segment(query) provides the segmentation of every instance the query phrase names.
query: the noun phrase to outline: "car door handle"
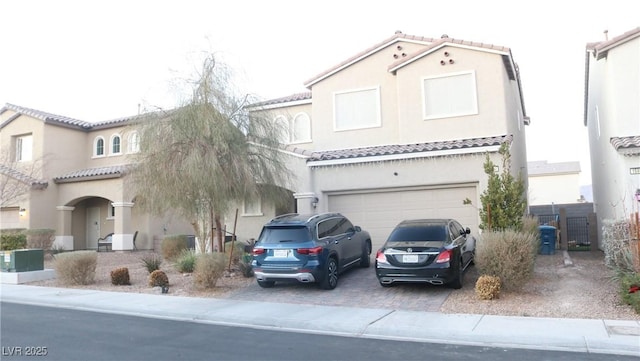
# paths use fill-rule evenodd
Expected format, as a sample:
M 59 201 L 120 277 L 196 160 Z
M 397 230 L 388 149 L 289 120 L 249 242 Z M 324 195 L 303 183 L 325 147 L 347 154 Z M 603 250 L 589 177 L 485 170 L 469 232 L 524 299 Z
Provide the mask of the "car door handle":
M 339 244 L 339 242 L 340 241 L 336 240 L 335 239 L 334 244 Z

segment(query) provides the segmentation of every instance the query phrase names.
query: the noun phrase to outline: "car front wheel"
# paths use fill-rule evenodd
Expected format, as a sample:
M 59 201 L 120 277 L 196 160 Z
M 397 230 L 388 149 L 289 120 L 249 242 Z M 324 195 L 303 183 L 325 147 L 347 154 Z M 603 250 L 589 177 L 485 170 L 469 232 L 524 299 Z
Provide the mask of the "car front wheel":
M 370 263 L 371 245 L 368 241 L 364 247 L 360 262 L 360 267 L 365 268 L 366 268 L 370 267 Z
M 334 289 L 337 285 L 338 279 L 338 266 L 336 260 L 333 258 L 329 258 L 326 265 L 325 276 L 322 281 L 321 286 L 323 289 L 330 290 Z

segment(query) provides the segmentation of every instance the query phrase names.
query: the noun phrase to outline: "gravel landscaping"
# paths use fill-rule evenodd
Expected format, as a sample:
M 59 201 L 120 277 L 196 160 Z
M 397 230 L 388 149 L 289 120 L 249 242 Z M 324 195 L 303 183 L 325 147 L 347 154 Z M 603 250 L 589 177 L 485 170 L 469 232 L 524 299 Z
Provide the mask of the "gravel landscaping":
M 441 287 L 417 285 L 401 285 L 384 289 L 377 284 L 372 267 L 368 269 L 356 269 L 344 275 L 336 290 L 330 291 L 319 290 L 311 284 L 267 289 L 258 288 L 254 279 L 245 277 L 234 267 L 220 279 L 214 289 L 201 290 L 194 286 L 192 275 L 179 273 L 171 264 L 164 262 L 160 267 L 168 276 L 170 284 L 168 296 L 206 297 L 302 303 L 313 303 L 335 305 L 356 305 L 360 307 L 377 307 L 461 313 L 537 317 L 640 320 L 640 315 L 636 314 L 630 306 L 621 303 L 615 282 L 611 280 L 612 272 L 604 265 L 602 252 L 569 252 L 573 265 L 566 267 L 562 251 L 552 255 L 541 255 L 537 257 L 533 277 L 517 292 L 502 292 L 499 299 L 486 301 L 480 300 L 475 294 L 474 286 L 478 276 L 477 267 L 471 267 L 465 274 L 464 287 L 458 291 Z M 130 252 L 99 252 L 95 283 L 85 286 L 71 286 L 77 288 L 122 292 L 161 293 L 148 285 L 148 273 L 141 260 L 145 255 L 149 255 L 152 251 Z M 120 267 L 128 267 L 132 285 L 124 286 L 111 285 L 110 271 Z M 435 307 L 418 308 L 414 303 L 416 296 L 424 300 L 430 297 L 437 300 Z M 54 279 L 30 283 L 39 286 L 66 287 Z M 53 259 L 45 259 L 45 268 L 55 268 Z M 355 288 L 358 292 L 352 292 L 348 288 Z

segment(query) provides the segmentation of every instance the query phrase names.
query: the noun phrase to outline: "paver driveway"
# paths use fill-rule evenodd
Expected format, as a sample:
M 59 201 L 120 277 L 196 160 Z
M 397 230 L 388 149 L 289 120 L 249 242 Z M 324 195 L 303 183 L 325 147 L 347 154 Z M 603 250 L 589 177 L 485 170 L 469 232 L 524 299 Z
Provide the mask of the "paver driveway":
M 369 268 L 355 268 L 341 275 L 336 290 L 324 290 L 319 288 L 316 283 L 310 284 L 277 282 L 274 288 L 262 288 L 254 281 L 249 286 L 241 288 L 228 296 L 229 299 L 246 300 L 265 302 L 308 304 L 373 308 L 383 308 L 399 310 L 431 311 L 437 312 L 452 290 L 446 287 L 423 284 L 403 284 L 385 288 L 379 285 L 373 265 Z

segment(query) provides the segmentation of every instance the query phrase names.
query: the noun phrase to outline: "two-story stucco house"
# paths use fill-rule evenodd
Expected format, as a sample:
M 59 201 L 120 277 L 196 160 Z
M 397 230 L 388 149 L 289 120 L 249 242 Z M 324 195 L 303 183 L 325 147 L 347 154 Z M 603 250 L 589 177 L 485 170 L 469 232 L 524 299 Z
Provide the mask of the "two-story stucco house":
M 588 129 L 590 150 L 594 204 L 600 226 L 604 220 L 629 220 L 633 212 L 637 212 L 640 205 L 640 26 L 614 38 L 600 42 L 590 43 L 586 45 L 585 98 L 584 124 Z M 600 230 L 599 244 L 602 249 L 602 235 Z
M 148 249 L 153 247 L 153 239 L 158 238 L 168 231 L 172 233 L 192 233 L 189 226 L 169 215 L 165 217 L 153 217 L 135 208 L 135 197 L 127 183 L 128 156 L 138 151 L 139 139 L 137 133 L 128 127 L 135 117 L 92 123 L 10 104 L 6 104 L 0 111 L 0 143 L 3 153 L 3 162 L 0 166 L 0 175 L 27 184 L 30 188 L 29 193 L 0 209 L 0 229 L 21 228 L 50 228 L 56 230 L 55 245 L 66 250 L 96 249 L 98 239 L 112 232 L 112 250 L 130 250 L 134 248 L 134 236 L 137 230 L 136 248 Z
M 586 201 L 586 197 L 580 193 L 581 189 L 580 184 L 580 162 L 575 161 L 571 162 L 558 162 L 550 163 L 546 161 L 530 161 L 527 166 L 528 172 L 528 197 L 530 206 L 539 205 L 564 204 L 578 203 Z
M 384 241 L 394 226 L 404 218 L 449 217 L 455 218 L 478 233 L 480 195 L 486 189 L 487 179 L 483 166 L 486 154 L 490 155 L 495 164 L 501 165 L 501 158 L 496 152 L 502 143 L 509 142 L 512 159 L 511 171 L 527 180 L 525 126 L 530 123 L 525 111 L 519 73 L 509 48 L 454 39 L 444 36 L 436 39 L 396 33 L 304 82 L 309 92 L 259 103 L 260 110 L 271 111 L 275 120 L 283 123 L 290 131 L 282 137 L 298 175 L 294 192 L 298 211 L 335 211 L 343 213 L 372 234 L 374 249 Z
M 511 172 L 527 180 L 525 130 L 530 121 L 526 114 L 518 68 L 509 48 L 449 38 L 429 38 L 396 33 L 306 81 L 307 92 L 254 104 L 251 111 L 266 112 L 289 130 L 282 136 L 282 150 L 295 177 L 287 187 L 291 195 L 290 209 L 279 209 L 258 199 L 240 205 L 237 222 L 232 214 L 225 218 L 225 225 L 234 225 L 239 241 L 256 238 L 267 219 L 284 212 L 340 212 L 371 233 L 374 249 L 382 244 L 394 226 L 405 218 L 452 217 L 478 233 L 480 196 L 488 184 L 483 165 L 488 154 L 499 168 L 502 163 L 498 150 L 504 142 L 510 146 Z M 33 135 L 33 141 L 44 144 L 49 152 L 56 153 L 55 166 L 40 178 L 49 183 L 45 191 L 54 194 L 38 200 L 39 215 L 58 225 L 58 233 L 62 238 L 73 236 L 75 248 L 95 248 L 95 238 L 106 230 L 93 230 L 97 217 L 91 209 L 99 209 L 101 222 L 109 222 L 104 216 L 115 214 L 114 232 L 121 237 L 119 249 L 128 249 L 133 230 L 143 228 L 132 224 L 146 224 L 142 230 L 147 239 L 156 235 L 165 223 L 136 211 L 135 195 L 127 193 L 125 159 L 112 151 L 115 137 L 119 137 L 120 152 L 125 154 L 136 140 L 124 126 L 126 120 L 91 124 L 8 105 L 1 111 L 3 143 L 10 140 L 15 149 L 17 140 L 24 135 Z M 98 143 L 104 145 L 104 155 L 97 156 Z M 38 130 L 52 128 L 55 134 Z

